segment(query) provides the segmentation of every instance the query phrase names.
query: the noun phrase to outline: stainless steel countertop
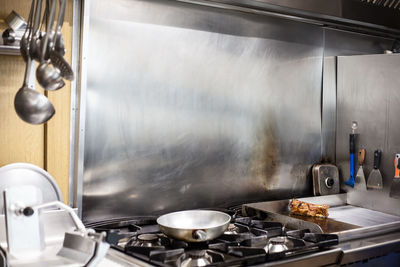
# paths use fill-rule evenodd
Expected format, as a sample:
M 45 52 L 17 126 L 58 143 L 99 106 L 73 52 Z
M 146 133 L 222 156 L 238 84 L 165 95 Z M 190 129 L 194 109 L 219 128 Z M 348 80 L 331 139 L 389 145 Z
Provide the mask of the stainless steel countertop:
M 393 252 L 400 252 L 400 232 L 397 232 L 379 236 L 349 241 L 341 243 L 337 246 L 329 250 L 303 255 L 279 261 L 274 261 L 256 266 L 280 266 L 278 267 L 289 266 L 303 267 L 327 265 L 339 265 L 348 264 L 356 262 L 386 255 Z
M 336 195 L 323 196 L 300 199 L 301 200 L 316 204 L 327 204 L 331 206 L 329 210 L 331 222 L 340 222 L 344 225 L 352 225 L 356 227 L 345 229 L 331 231 L 339 236 L 339 245 L 330 250 L 303 256 L 295 257 L 282 261 L 270 263 L 273 265 L 284 266 L 296 262 L 296 267 L 305 266 L 347 264 L 376 257 L 383 256 L 393 252 L 400 252 L 400 217 L 383 212 L 370 209 L 371 205 L 364 207 L 360 207 L 349 205 L 349 194 L 340 194 Z M 270 220 L 276 220 L 281 222 L 296 229 L 305 228 L 318 232 L 321 228 L 315 227 L 311 219 L 305 217 L 300 219 L 288 216 L 288 212 L 287 207 L 289 200 L 262 202 L 243 205 L 245 214 L 249 212 L 252 213 L 247 215 L 261 214 L 265 216 Z M 335 256 L 336 250 L 340 250 L 340 256 L 334 264 L 331 258 L 326 257 L 326 255 Z M 319 259 L 317 253 L 325 253 L 325 258 Z M 269 266 L 269 262 L 261 266 Z M 319 260 L 325 260 L 322 265 Z M 389 205 L 391 207 L 398 205 Z M 376 204 L 373 208 L 377 208 Z
M 132 266 L 149 267 L 154 266 L 144 262 L 139 259 L 129 256 L 115 249 L 110 248 L 105 258 L 99 263 L 98 267 L 121 267 Z
M 329 212 L 331 213 L 330 217 L 339 221 L 355 224 L 356 229 L 348 229 L 340 233 L 339 244 L 331 249 L 291 257 L 283 260 L 264 263 L 256 266 L 294 266 L 298 267 L 319 266 L 326 265 L 333 266 L 352 263 L 386 255 L 393 252 L 400 252 L 400 239 L 399 216 L 389 214 L 347 204 L 347 194 L 329 195 L 328 196 L 307 198 L 302 200 L 317 204 L 321 201 L 328 204 L 332 207 Z M 264 202 L 243 205 L 245 211 L 250 213 L 249 207 L 254 208 L 251 210 L 267 211 L 271 209 L 276 212 L 287 208 L 288 200 Z M 114 259 L 123 261 L 116 266 L 151 266 L 139 260 L 125 255 L 111 248 L 107 260 Z M 309 226 L 312 224 L 301 224 L 293 223 L 299 227 L 305 226 Z M 267 215 L 271 216 L 271 212 Z
M 343 254 L 341 248 L 335 248 L 329 250 L 317 252 L 300 256 L 288 258 L 288 259 L 278 261 L 274 261 L 262 264 L 255 266 L 271 266 L 288 267 L 292 266 L 301 267 L 318 266 L 333 265 L 337 264 L 340 260 Z
M 392 233 L 368 238 L 363 238 L 340 243 L 337 247 L 343 250 L 343 256 L 339 264 L 347 264 L 363 260 L 386 255 L 393 252 L 400 252 L 400 231 Z

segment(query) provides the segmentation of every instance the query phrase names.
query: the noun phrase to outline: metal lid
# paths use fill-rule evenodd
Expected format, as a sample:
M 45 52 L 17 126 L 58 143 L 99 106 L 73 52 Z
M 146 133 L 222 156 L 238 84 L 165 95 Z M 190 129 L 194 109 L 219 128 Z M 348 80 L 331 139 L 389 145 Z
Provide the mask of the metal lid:
M 27 163 L 15 163 L 7 165 L 0 168 L 0 192 L 1 194 L 5 188 L 24 185 L 31 185 L 36 187 L 40 189 L 42 193 L 42 203 L 54 201 L 63 201 L 61 192 L 54 178 L 47 172 L 41 168 L 35 165 Z M 0 198 L 0 213 L 3 214 L 3 198 Z

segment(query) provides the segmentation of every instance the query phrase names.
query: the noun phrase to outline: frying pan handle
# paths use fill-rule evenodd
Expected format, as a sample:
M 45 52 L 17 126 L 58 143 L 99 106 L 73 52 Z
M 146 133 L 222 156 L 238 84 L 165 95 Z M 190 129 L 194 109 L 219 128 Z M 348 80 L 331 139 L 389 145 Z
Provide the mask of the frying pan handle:
M 206 241 L 207 239 L 207 235 L 205 231 L 201 230 L 197 230 L 193 231 L 192 235 L 193 239 L 200 241 Z

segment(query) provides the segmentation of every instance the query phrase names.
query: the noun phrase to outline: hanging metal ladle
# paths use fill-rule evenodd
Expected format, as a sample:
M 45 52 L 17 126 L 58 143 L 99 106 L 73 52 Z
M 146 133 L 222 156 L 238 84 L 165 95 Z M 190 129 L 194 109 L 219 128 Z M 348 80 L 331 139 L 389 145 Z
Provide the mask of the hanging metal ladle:
M 25 70 L 24 81 L 21 89 L 17 93 L 14 99 L 14 107 L 17 114 L 21 119 L 28 123 L 33 124 L 41 124 L 47 121 L 55 114 L 55 110 L 52 104 L 47 97 L 40 93 L 34 90 L 34 85 L 29 86 L 29 82 L 31 74 L 31 69 L 34 64 L 29 54 L 29 37 L 32 30 L 31 28 L 28 28 L 29 33 L 26 37 L 24 34 L 24 36 L 27 42 L 25 43 L 21 43 L 21 48 L 20 48 L 26 62 L 26 66 Z M 30 13 L 30 24 L 26 27 L 32 27 L 33 10 L 35 5 L 35 1 L 33 0 Z M 38 4 L 36 7 L 36 12 L 38 12 Z
M 62 78 L 59 69 L 53 67 L 48 60 L 45 60 L 45 56 L 47 49 L 47 45 L 49 40 L 49 36 L 54 36 L 54 32 L 53 27 L 55 15 L 56 5 L 56 0 L 52 0 L 51 3 L 49 19 L 49 23 L 47 24 L 46 31 L 46 35 L 42 45 L 41 63 L 37 69 L 36 76 L 39 83 L 45 90 L 57 90 L 63 87 L 65 83 Z M 50 33 L 51 30 L 51 35 Z
M 64 19 L 66 0 L 60 0 L 60 9 L 57 23 L 56 28 L 56 32 L 54 36 L 53 43 L 53 48 L 50 52 L 50 58 L 52 63 L 56 68 L 60 70 L 61 76 L 69 80 L 74 80 L 74 74 L 72 68 L 64 58 L 65 51 L 64 44 L 64 40 L 61 31 Z
M 26 122 L 32 124 L 41 124 L 47 122 L 55 114 L 55 110 L 52 104 L 47 97 L 32 88 L 28 86 L 31 68 L 33 64 L 32 60 L 29 56 L 26 65 L 24 81 L 22 88 L 18 91 L 15 97 L 14 102 L 14 107 L 19 117 Z

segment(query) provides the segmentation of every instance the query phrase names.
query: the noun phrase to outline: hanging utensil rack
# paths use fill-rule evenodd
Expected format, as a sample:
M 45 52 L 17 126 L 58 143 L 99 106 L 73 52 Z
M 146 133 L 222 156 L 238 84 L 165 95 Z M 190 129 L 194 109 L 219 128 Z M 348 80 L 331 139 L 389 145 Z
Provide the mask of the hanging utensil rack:
M 3 42 L 2 38 L 0 38 L 0 55 L 21 55 L 19 49 L 19 44 L 17 45 L 4 45 Z M 0 20 L 0 29 L 2 29 L 1 32 L 2 32 L 7 28 L 7 24 L 3 21 L 5 20 Z
M 20 56 L 21 55 L 19 50 L 19 46 L 15 46 L 7 45 L 0 44 L 0 55 L 16 55 Z

